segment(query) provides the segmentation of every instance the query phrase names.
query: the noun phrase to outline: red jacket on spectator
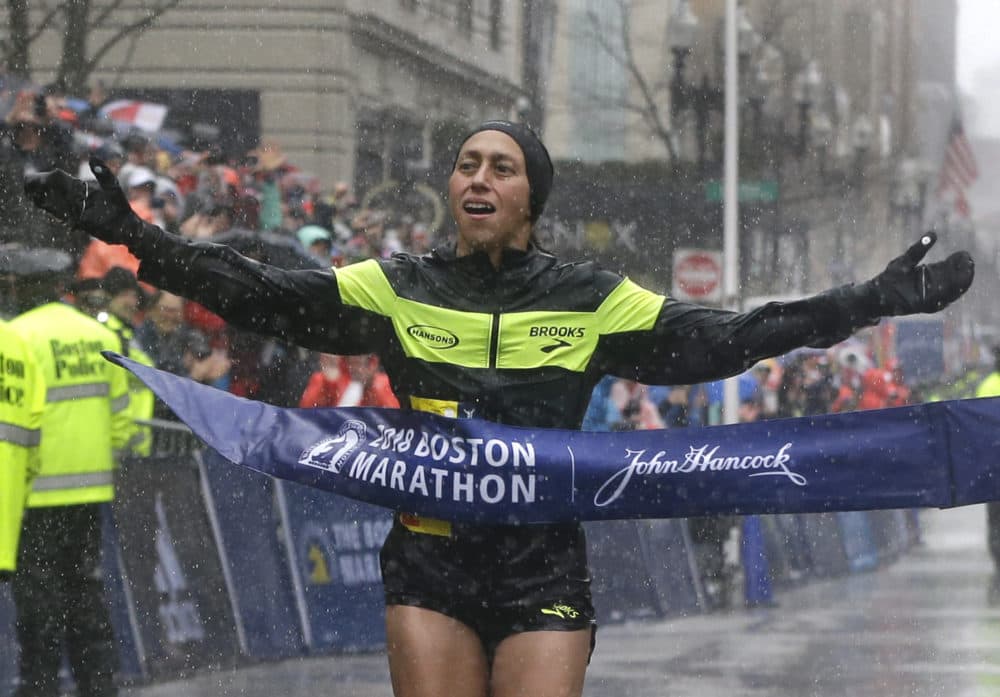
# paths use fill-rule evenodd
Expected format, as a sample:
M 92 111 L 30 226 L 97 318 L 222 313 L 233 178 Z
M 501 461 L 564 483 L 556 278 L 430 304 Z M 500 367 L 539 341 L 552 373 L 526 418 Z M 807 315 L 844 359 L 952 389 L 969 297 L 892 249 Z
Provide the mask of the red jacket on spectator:
M 861 396 L 856 407 L 861 410 L 886 408 L 889 404 L 891 374 L 883 368 L 874 367 L 869 369 L 863 374 Z
M 347 406 L 384 407 L 399 408 L 399 403 L 391 388 L 387 375 L 379 369 L 378 357 L 370 356 L 354 356 L 348 357 L 323 355 L 321 359 L 322 369 L 313 373 L 300 401 L 300 407 L 309 408 Z
M 112 267 L 119 266 L 125 268 L 136 275 L 139 267 L 139 260 L 123 245 L 110 245 L 94 238 L 88 245 L 78 266 L 77 277 L 81 279 L 96 278 L 103 278 Z
M 226 326 L 225 321 L 220 317 L 203 306 L 193 301 L 187 301 L 184 310 L 184 318 L 186 322 L 206 335 L 215 347 L 224 343 L 223 336 Z

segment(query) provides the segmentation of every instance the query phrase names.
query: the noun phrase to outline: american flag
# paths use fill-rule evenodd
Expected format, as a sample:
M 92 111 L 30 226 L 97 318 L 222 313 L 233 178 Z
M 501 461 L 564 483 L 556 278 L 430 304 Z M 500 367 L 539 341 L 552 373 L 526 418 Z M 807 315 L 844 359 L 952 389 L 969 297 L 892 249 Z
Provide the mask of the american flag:
M 950 202 L 955 212 L 962 217 L 969 218 L 970 212 L 967 191 L 978 177 L 978 167 L 960 119 L 956 117 L 952 121 L 948 141 L 943 159 L 938 182 L 938 194 L 942 201 Z

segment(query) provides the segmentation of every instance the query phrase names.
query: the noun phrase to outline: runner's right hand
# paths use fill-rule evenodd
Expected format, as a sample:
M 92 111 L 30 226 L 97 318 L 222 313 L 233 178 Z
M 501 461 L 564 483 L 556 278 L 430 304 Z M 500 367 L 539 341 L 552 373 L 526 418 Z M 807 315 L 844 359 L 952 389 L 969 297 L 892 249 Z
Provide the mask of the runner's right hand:
M 97 179 L 96 183 L 82 181 L 61 170 L 26 175 L 24 185 L 25 193 L 34 204 L 73 227 L 111 244 L 127 244 L 140 226 L 127 224 L 137 219 L 115 176 L 104 162 L 93 157 L 90 161 L 90 168 Z

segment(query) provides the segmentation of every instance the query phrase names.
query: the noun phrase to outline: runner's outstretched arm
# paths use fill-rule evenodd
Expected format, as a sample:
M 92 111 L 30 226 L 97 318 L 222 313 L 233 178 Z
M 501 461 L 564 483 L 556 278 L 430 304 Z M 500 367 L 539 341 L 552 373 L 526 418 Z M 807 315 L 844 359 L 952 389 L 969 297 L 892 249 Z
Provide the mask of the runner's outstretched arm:
M 90 165 L 98 183 L 86 183 L 60 170 L 26 176 L 25 191 L 34 204 L 70 225 L 110 244 L 124 244 L 140 261 L 139 278 L 157 287 L 198 302 L 238 327 L 262 334 L 277 336 L 314 350 L 346 354 L 372 351 L 367 342 L 374 338 L 369 316 L 341 303 L 335 275 L 321 270 L 286 270 L 252 260 L 223 245 L 192 241 L 165 231 L 140 219 L 132 210 L 112 171 L 101 161 L 93 158 Z
M 797 301 L 769 303 L 750 312 L 737 313 L 664 299 L 649 330 L 606 335 L 598 352 L 599 370 L 649 384 L 687 384 L 722 378 L 742 372 L 761 359 L 782 354 L 802 346 L 827 347 L 845 339 L 859 329 L 876 324 L 882 317 L 937 312 L 964 295 L 974 279 L 974 263 L 967 251 L 955 252 L 943 261 L 927 264 L 919 263 L 937 240 L 935 233 L 929 232 L 893 261 L 881 273 L 866 282 L 841 286 Z

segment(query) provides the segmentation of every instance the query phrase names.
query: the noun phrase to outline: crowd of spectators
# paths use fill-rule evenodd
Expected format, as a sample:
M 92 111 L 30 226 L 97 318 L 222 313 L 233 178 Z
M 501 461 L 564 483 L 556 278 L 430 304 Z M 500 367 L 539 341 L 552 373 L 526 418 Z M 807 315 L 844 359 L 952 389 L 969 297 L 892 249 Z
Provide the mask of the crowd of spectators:
M 85 100 L 73 100 L 48 89 L 5 82 L 0 90 L 0 111 L 7 110 L 2 129 L 6 185 L 13 191 L 20 187 L 22 173 L 60 168 L 92 181 L 89 158 L 101 158 L 116 175 L 133 209 L 141 218 L 187 238 L 228 243 L 247 255 L 284 266 L 327 268 L 404 251 L 424 253 L 434 245 L 426 226 L 408 216 L 362 206 L 348 182 L 323 182 L 293 164 L 276 142 L 263 142 L 246 153 L 226 153 L 211 143 L 186 148 L 170 138 L 109 120 L 100 109 L 108 98 L 98 85 Z M 135 319 L 135 341 L 159 367 L 249 397 L 283 405 L 396 405 L 375 359 L 351 360 L 313 354 L 283 343 L 236 330 L 200 305 L 147 286 Z M 54 242 L 55 246 L 69 246 L 77 261 L 77 292 L 94 292 L 110 271 L 137 273 L 139 262 L 125 248 L 87 239 Z M 52 246 L 51 236 L 64 234 L 39 225 L 42 231 L 19 239 L 2 234 L 0 242 L 14 241 L 37 246 Z M 29 229 L 23 220 L 0 221 L 5 231 Z M 358 397 L 354 384 L 364 385 Z
M 906 382 L 897 361 L 890 359 L 879 363 L 865 345 L 859 342 L 852 342 L 828 350 L 804 349 L 780 358 L 763 361 L 738 378 L 739 418 L 741 422 L 901 406 L 915 402 L 915 392 Z M 586 430 L 629 430 L 714 425 L 722 422 L 723 382 L 687 386 L 655 387 L 620 379 L 606 378 L 596 389 L 583 425 Z

